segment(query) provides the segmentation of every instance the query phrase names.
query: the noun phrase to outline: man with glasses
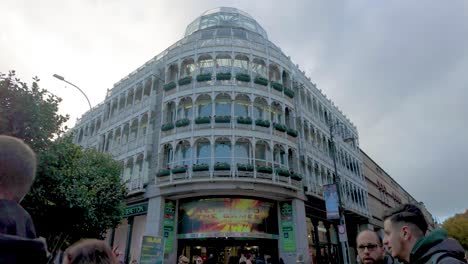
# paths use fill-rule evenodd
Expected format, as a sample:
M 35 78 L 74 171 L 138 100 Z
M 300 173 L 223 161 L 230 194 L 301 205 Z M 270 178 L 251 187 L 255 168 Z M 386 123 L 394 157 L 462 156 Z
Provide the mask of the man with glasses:
M 365 230 L 360 232 L 356 239 L 358 251 L 358 255 L 361 263 L 366 264 L 389 264 L 398 263 L 392 257 L 385 254 L 385 250 L 382 243 L 382 239 L 378 235 L 376 232 L 369 230 Z

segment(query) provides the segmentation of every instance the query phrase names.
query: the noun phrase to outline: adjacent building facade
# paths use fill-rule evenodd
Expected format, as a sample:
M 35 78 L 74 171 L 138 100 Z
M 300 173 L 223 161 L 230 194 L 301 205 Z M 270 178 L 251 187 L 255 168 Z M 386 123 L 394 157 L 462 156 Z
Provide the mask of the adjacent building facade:
M 109 153 L 123 164 L 122 178 L 129 190 L 124 222 L 106 236 L 110 243 L 124 252 L 126 261 L 139 260 L 142 235 L 165 237 L 165 262 L 175 263 L 178 255 L 209 257 L 212 253 L 219 263 L 226 263 L 244 254 L 268 255 L 291 264 L 298 259 L 307 263 L 323 261 L 347 263 L 339 259 L 338 222 L 327 219 L 324 199 L 323 186 L 339 180 L 339 188 L 344 207 L 349 238 L 346 244 L 349 263 L 354 261 L 354 237 L 360 229 L 367 227 L 369 217 L 368 190 L 363 174 L 363 164 L 359 147 L 358 131 L 352 123 L 281 50 L 269 40 L 266 31 L 249 15 L 237 9 L 223 7 L 207 11 L 189 25 L 182 39 L 114 85 L 107 93 L 105 101 L 83 115 L 76 125 L 75 143 Z M 330 139 L 330 126 L 334 127 L 336 152 Z M 338 175 L 335 175 L 332 157 L 336 153 Z M 345 142 L 344 138 L 354 139 Z

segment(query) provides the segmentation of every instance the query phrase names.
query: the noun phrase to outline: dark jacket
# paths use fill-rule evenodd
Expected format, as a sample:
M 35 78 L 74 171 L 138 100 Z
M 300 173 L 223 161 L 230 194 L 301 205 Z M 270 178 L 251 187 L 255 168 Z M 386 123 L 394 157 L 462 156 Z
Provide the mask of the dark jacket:
M 33 222 L 28 212 L 24 209 L 17 203 L 13 201 L 0 199 L 0 234 L 5 234 L 18 236 L 28 238 L 36 238 L 36 234 Z
M 464 260 L 464 251 L 461 245 L 456 240 L 447 237 L 447 232 L 442 229 L 438 229 L 433 231 L 429 234 L 419 239 L 414 246 L 410 255 L 410 264 L 423 264 L 427 263 L 429 264 L 432 262 L 431 257 L 438 253 L 444 253 L 442 257 L 435 263 L 442 264 L 455 264 L 466 263 Z
M 37 239 L 21 238 L 23 237 L 1 234 L 0 235 L 0 263 L 15 263 L 19 264 L 26 263 L 46 263 L 47 259 L 45 245 L 43 242 Z

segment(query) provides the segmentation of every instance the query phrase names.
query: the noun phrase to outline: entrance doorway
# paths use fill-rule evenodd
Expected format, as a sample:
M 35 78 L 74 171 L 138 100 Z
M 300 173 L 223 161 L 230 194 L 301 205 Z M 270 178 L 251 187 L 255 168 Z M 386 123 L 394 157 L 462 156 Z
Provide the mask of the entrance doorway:
M 270 256 L 274 260 L 278 260 L 278 240 L 274 239 L 264 239 L 214 238 L 207 239 L 178 239 L 178 256 L 183 255 L 189 258 L 191 264 L 201 264 L 196 262 L 196 258 L 200 256 L 205 264 L 211 255 L 214 261 L 210 259 L 209 263 L 222 264 L 239 264 L 239 260 L 242 255 L 246 256 L 251 255 L 257 258 L 260 257 Z

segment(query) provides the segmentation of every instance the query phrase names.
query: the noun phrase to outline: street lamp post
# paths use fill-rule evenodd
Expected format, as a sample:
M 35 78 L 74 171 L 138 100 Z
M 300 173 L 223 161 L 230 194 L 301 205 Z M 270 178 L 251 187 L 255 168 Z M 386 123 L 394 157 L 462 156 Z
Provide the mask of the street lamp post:
M 71 85 L 79 90 L 85 97 L 89 105 L 91 111 L 92 107 L 90 101 L 86 95 L 79 87 L 72 83 L 66 80 L 65 79 L 64 77 L 57 74 L 53 74 L 53 78 L 54 77 L 58 79 Z
M 337 121 L 334 125 L 330 119 L 329 131 L 330 135 L 330 139 L 332 147 L 332 150 L 331 150 L 334 168 L 333 183 L 336 185 L 338 197 L 339 211 L 339 221 L 340 225 L 344 226 L 346 233 L 347 238 L 347 231 L 344 210 L 344 206 L 342 206 L 341 197 L 341 192 L 340 188 L 341 188 L 340 182 L 341 182 L 337 167 L 336 158 L 336 144 L 334 138 L 334 130 L 335 126 L 340 125 Z M 349 249 L 346 241 L 340 241 L 341 245 L 343 260 L 345 264 L 349 263 Z

